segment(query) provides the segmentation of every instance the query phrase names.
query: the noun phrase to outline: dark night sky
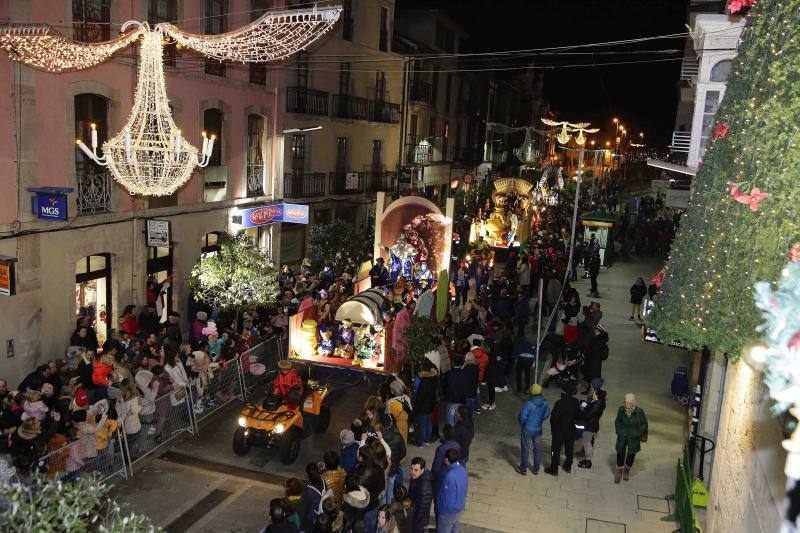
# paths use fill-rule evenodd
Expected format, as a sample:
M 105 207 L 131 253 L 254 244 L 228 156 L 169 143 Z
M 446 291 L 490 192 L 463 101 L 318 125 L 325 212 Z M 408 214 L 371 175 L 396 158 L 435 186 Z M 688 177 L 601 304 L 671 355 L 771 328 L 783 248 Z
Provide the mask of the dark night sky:
M 537 48 L 609 41 L 685 32 L 688 0 L 398 0 L 397 7 L 423 7 L 441 9 L 457 21 L 470 35 L 470 40 L 464 43 L 462 51 L 493 51 Z M 643 130 L 648 141 L 666 144 L 673 131 L 680 60 L 626 65 L 546 70 L 544 82 L 544 95 L 563 119 L 592 121 L 593 125 L 613 131 L 612 117 L 617 116 L 635 136 Z M 684 38 L 673 38 L 592 50 L 618 51 L 682 49 L 685 44 Z M 638 55 L 595 55 L 596 61 L 625 61 L 679 56 L 673 53 L 664 57 L 649 53 Z M 566 63 L 591 62 L 591 56 L 548 56 L 534 59 L 540 64 L 558 62 Z

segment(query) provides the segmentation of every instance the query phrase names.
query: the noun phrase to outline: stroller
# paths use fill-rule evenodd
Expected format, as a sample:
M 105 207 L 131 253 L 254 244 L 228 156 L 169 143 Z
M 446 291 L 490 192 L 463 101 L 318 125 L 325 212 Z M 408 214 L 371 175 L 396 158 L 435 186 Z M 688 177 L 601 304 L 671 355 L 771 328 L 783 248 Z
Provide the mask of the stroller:
M 578 372 L 583 363 L 584 357 L 580 350 L 573 346 L 567 347 L 565 356 L 560 358 L 556 361 L 554 366 L 547 370 L 547 378 L 543 384 L 543 387 L 548 387 L 552 383 L 561 389 L 570 384 L 576 387 L 578 382 Z

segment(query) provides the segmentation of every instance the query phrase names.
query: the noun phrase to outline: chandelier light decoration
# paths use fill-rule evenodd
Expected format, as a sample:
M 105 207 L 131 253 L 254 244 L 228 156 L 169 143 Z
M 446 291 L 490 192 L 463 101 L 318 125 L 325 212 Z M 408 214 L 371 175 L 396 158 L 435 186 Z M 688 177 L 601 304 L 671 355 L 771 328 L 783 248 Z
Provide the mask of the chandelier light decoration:
M 575 123 L 575 124 L 564 121 L 560 122 L 545 118 L 540 119 L 546 125 L 555 127 L 560 126 L 561 130 L 556 137 L 556 138 L 560 144 L 567 144 L 572 137 L 571 137 L 570 133 L 578 132 L 578 134 L 575 138 L 576 142 L 579 146 L 583 146 L 585 144 L 586 140 L 584 133 L 595 133 L 599 131 L 599 128 L 588 129 L 590 123 Z
M 341 15 L 339 6 L 267 13 L 250 24 L 235 31 L 217 35 L 197 35 L 186 33 L 171 24 L 161 23 L 152 28 L 146 23 L 131 21 L 124 23 L 121 37 L 101 43 L 85 44 L 67 39 L 47 25 L 16 25 L 0 27 L 0 48 L 6 51 L 11 59 L 41 70 L 55 73 L 89 68 L 108 60 L 114 53 L 141 38 L 138 78 L 131 115 L 122 130 L 102 144 L 102 155 L 98 155 L 98 135 L 95 125 L 91 126 L 91 149 L 79 139 L 76 144 L 87 156 L 100 165 L 108 167 L 113 177 L 132 194 L 148 196 L 162 196 L 172 194 L 190 178 L 195 168 L 208 166 L 216 137 L 202 133 L 203 141 L 200 150 L 184 140 L 172 117 L 167 96 L 163 67 L 163 47 L 167 36 L 177 43 L 214 59 L 242 62 L 263 62 L 283 59 L 308 46 L 330 30 Z

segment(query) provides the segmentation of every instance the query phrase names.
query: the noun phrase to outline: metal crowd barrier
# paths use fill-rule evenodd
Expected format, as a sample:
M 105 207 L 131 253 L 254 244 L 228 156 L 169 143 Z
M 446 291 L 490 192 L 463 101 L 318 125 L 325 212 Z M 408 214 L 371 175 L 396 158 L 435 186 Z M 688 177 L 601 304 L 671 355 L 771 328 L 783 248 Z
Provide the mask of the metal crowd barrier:
M 239 356 L 221 365 L 207 381 L 194 380 L 189 386 L 173 390 L 148 403 L 139 398 L 139 404 L 143 408 L 139 415 L 139 424 L 124 424 L 122 420 L 115 422 L 116 429 L 106 438 L 107 446 L 101 446 L 96 457 L 80 460 L 84 450 L 89 449 L 86 439 L 97 439 L 96 435 L 84 435 L 79 439 L 53 451 L 40 458 L 37 463 L 40 472 L 66 480 L 72 480 L 84 475 L 96 475 L 100 481 L 107 481 L 118 476 L 126 479 L 134 474 L 134 465 L 151 455 L 155 455 L 177 438 L 186 434 L 197 435 L 199 431 L 199 423 L 234 400 L 246 401 L 247 393 L 266 379 L 270 371 L 275 369 L 284 352 L 281 338 L 276 336 L 265 340 Z
M 122 423 L 123 435 L 125 440 L 129 463 L 132 473 L 134 464 L 152 454 L 177 437 L 186 433 L 197 434 L 193 409 L 192 396 L 190 386 L 174 390 L 155 399 L 152 406 L 146 406 L 145 410 L 150 411 L 147 407 L 154 408 L 152 413 L 146 414 L 139 413 L 140 430 L 134 432 Z
M 117 476 L 128 479 L 128 465 L 124 452 L 124 439 L 121 432 L 121 427 L 117 426 L 113 432 L 103 437 L 99 437 L 95 434 L 87 434 L 74 441 L 39 458 L 37 464 L 38 473 L 55 478 L 59 478 L 65 481 L 71 481 L 87 475 L 96 476 L 101 483 L 107 481 Z
M 242 354 L 242 374 L 246 390 L 249 391 L 266 380 L 269 373 L 277 368 L 278 361 L 284 357 L 283 341 L 281 337 L 277 336 L 273 336 Z

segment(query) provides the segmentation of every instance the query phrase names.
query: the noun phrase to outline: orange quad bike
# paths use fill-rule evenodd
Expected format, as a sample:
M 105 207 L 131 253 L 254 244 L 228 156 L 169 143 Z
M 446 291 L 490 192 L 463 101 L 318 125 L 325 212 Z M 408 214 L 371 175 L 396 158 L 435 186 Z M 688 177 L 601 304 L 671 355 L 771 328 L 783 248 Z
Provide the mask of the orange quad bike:
M 329 393 L 329 386 L 310 379 L 304 388 L 305 393 L 300 402 L 300 406 L 285 398 L 277 402 L 270 394 L 261 402 L 249 403 L 244 406 L 238 419 L 238 427 L 233 437 L 233 451 L 238 455 L 245 455 L 254 446 L 277 448 L 279 452 L 279 458 L 282 464 L 292 464 L 296 459 L 300 450 L 300 441 L 313 433 L 322 433 L 326 431 L 330 423 L 331 416 L 330 407 L 324 403 Z

